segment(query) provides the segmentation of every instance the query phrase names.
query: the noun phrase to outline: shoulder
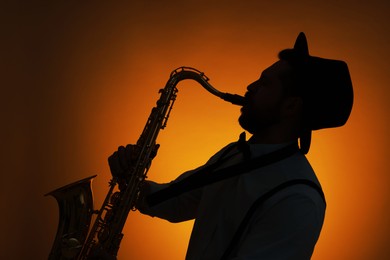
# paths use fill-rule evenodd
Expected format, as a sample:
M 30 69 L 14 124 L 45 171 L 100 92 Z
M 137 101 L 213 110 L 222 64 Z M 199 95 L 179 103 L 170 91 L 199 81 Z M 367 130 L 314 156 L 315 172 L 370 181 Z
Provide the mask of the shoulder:
M 320 190 L 315 188 L 313 186 L 302 183 L 297 183 L 285 187 L 275 192 L 266 198 L 257 212 L 257 218 L 261 218 L 265 216 L 280 216 L 286 221 L 302 225 L 304 223 L 315 223 L 321 226 L 325 215 L 326 204 Z M 284 216 L 290 216 L 287 218 Z

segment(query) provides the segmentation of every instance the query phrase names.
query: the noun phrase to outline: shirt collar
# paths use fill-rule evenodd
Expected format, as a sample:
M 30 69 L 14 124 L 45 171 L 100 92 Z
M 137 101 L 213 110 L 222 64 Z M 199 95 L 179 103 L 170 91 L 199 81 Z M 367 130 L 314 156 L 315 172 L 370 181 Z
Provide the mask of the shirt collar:
M 244 132 L 240 134 L 240 137 L 237 143 L 238 150 L 240 150 L 244 155 L 244 159 L 248 159 L 260 156 L 277 150 L 282 148 L 295 142 L 295 143 L 298 141 L 291 141 L 283 143 L 273 144 L 249 143 L 251 142 L 246 141 L 246 136 L 245 132 Z

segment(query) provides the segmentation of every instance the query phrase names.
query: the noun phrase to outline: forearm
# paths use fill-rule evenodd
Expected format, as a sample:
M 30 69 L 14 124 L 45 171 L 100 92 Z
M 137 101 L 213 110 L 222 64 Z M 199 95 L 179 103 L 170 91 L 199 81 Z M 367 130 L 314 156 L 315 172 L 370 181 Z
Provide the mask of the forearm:
M 147 202 L 146 197 L 151 194 L 167 187 L 171 184 L 160 184 L 150 181 L 146 181 L 142 189 L 140 198 L 139 203 L 137 206 L 138 210 L 142 213 L 154 217 L 158 217 L 167 220 L 171 222 L 180 222 L 188 220 L 195 218 L 195 216 L 200 198 L 201 194 L 201 190 L 196 190 L 189 192 L 183 194 L 179 196 L 160 203 L 152 207 L 149 206 Z

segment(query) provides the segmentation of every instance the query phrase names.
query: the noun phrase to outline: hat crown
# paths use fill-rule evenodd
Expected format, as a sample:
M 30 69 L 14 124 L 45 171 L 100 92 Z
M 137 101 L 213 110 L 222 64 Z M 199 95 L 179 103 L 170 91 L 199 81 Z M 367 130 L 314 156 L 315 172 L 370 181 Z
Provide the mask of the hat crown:
M 294 50 L 300 55 L 304 56 L 308 56 L 309 54 L 308 45 L 306 37 L 304 33 L 302 31 L 298 36 L 295 42 L 294 46 Z
M 316 130 L 326 128 L 336 127 L 344 125 L 348 119 L 352 108 L 353 100 L 353 89 L 348 67 L 344 61 L 321 58 L 309 55 L 307 40 L 305 35 L 302 31 L 298 36 L 294 45 L 294 49 L 292 50 L 295 54 L 291 57 L 295 60 L 290 63 L 296 73 L 297 78 L 297 82 L 300 86 L 304 105 L 304 121 L 305 127 L 312 130 Z

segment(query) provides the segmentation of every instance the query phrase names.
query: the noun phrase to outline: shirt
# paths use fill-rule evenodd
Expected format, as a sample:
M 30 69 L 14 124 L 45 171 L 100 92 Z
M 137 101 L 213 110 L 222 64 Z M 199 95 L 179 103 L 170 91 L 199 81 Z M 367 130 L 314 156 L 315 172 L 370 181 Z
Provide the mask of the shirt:
M 142 213 L 165 219 L 171 222 L 178 222 L 195 219 L 186 257 L 187 260 L 210 260 L 220 259 L 223 255 L 250 206 L 263 194 L 280 184 L 293 179 L 307 179 L 321 186 L 313 170 L 305 156 L 298 152 L 293 155 L 276 163 L 190 191 L 151 207 L 145 205 L 139 208 Z M 267 200 L 256 210 L 240 240 L 233 251 L 231 258 L 236 260 L 253 259 L 271 260 L 294 259 L 310 259 L 321 230 L 324 219 L 326 206 L 319 193 L 311 187 L 304 185 L 295 185 L 280 191 Z M 232 143 L 227 146 L 210 158 L 206 164 L 196 169 L 184 173 L 171 183 L 177 182 L 193 174 L 208 165 L 217 162 L 227 149 L 232 150 L 224 156 L 231 157 L 216 169 L 220 169 L 235 164 L 244 160 L 242 153 L 235 148 L 230 147 L 236 143 Z M 249 144 L 250 153 L 253 158 L 280 149 L 288 144 Z M 168 187 L 171 184 L 159 184 L 150 182 L 152 192 Z

